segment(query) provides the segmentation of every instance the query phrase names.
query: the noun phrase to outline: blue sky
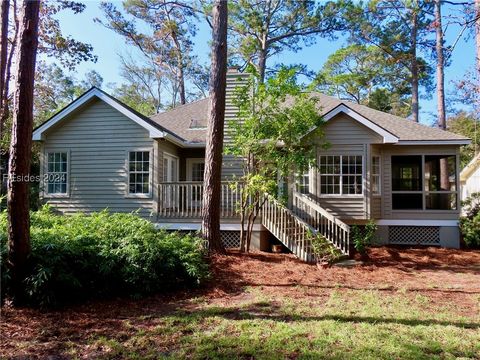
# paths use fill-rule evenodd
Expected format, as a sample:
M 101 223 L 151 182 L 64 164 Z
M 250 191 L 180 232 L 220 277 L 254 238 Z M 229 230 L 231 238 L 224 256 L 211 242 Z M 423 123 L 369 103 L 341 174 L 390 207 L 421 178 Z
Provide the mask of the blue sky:
M 64 34 L 70 35 L 78 40 L 92 44 L 95 53 L 98 57 L 98 63 L 84 63 L 78 66 L 75 72 L 75 76 L 80 79 L 87 70 L 95 69 L 104 79 L 104 84 L 113 83 L 121 84 L 122 80 L 119 73 L 120 66 L 117 53 L 124 53 L 131 48 L 124 43 L 123 39 L 112 31 L 93 21 L 94 18 L 102 18 L 102 14 L 99 8 L 99 1 L 85 1 L 86 8 L 83 13 L 75 15 L 67 11 L 60 13 L 58 17 Z M 275 63 L 303 63 L 313 70 L 318 71 L 330 54 L 345 44 L 345 39 L 340 38 L 334 42 L 319 38 L 315 45 L 305 48 L 297 53 L 285 52 L 270 60 L 269 67 Z M 456 47 L 452 57 L 452 63 L 446 70 L 446 77 L 445 81 L 447 96 L 455 91 L 453 82 L 462 78 L 466 71 L 473 68 L 475 56 L 474 39 L 470 36 L 467 40 L 461 39 Z M 195 52 L 203 63 L 208 64 L 210 30 L 206 24 L 199 24 L 199 30 L 195 39 Z M 435 120 L 436 107 L 435 92 L 430 99 L 421 99 L 421 122 L 430 124 Z M 446 34 L 447 44 L 452 43 L 458 34 L 459 28 L 455 26 L 450 26 Z M 116 5 L 121 8 L 121 2 L 117 0 Z M 444 15 L 449 13 L 449 9 L 445 8 Z M 108 92 L 108 87 L 104 86 Z

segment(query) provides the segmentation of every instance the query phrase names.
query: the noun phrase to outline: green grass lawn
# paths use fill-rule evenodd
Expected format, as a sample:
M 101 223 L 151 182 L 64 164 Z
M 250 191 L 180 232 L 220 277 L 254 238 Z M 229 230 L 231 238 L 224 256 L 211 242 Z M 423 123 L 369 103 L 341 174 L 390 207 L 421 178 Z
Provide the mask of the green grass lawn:
M 357 290 L 335 290 L 320 299 L 316 296 L 308 296 L 308 289 L 297 288 L 305 294 L 298 299 L 273 298 L 247 288 L 247 298 L 233 305 L 224 306 L 208 303 L 198 299 L 169 314 L 139 318 L 140 323 L 148 320 L 149 326 L 143 328 L 128 321 L 123 322 L 124 330 L 135 330 L 132 336 L 125 337 L 120 328 L 116 335 L 109 337 L 100 336 L 90 339 L 90 346 L 102 350 L 101 358 L 138 358 L 246 359 L 311 358 L 346 359 L 480 359 L 480 316 L 472 318 L 455 315 L 456 304 L 447 304 L 441 307 L 433 305 L 428 297 L 400 291 L 396 292 Z M 75 357 L 75 346 L 65 352 Z

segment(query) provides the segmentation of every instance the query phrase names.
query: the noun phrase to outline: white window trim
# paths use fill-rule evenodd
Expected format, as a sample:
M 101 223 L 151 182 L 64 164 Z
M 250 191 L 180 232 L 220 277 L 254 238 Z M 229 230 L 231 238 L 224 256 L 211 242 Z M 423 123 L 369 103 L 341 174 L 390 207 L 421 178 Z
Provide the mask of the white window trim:
M 318 155 L 317 164 L 320 164 L 319 158 L 322 156 L 340 156 L 340 174 L 337 175 L 333 174 L 326 174 L 330 175 L 340 176 L 340 184 L 339 182 L 340 189 L 340 193 L 336 194 L 321 194 L 321 174 L 318 170 L 318 179 L 319 187 L 318 196 L 322 198 L 337 198 L 341 197 L 356 198 L 363 198 L 365 190 L 364 181 L 366 172 L 365 165 L 365 157 L 361 154 L 349 154 L 345 155 L 335 154 L 322 154 Z M 362 159 L 362 182 L 361 187 L 362 185 L 362 190 L 360 194 L 343 194 L 343 156 L 360 156 Z
M 44 153 L 43 179 L 41 179 L 42 185 L 44 189 L 43 192 L 43 198 L 69 198 L 70 196 L 70 149 L 57 149 L 55 150 L 46 150 Z M 67 153 L 67 166 L 66 193 L 48 193 L 48 155 L 52 153 Z
M 370 182 L 372 185 L 372 180 L 375 175 L 373 172 L 373 158 L 378 158 L 378 169 L 379 173 L 377 174 L 378 176 L 378 192 L 374 193 L 372 189 L 372 196 L 377 197 L 381 197 L 382 195 L 382 157 L 379 155 L 372 155 L 371 164 L 371 177 Z
M 204 163 L 205 165 L 205 159 L 203 158 L 187 158 L 186 161 L 186 168 L 187 166 L 186 173 L 186 177 L 187 181 L 193 181 L 192 178 L 192 165 L 196 163 Z
M 165 157 L 169 158 L 174 159 L 177 161 L 176 174 L 176 181 L 179 181 L 179 175 L 180 161 L 178 156 L 172 154 L 167 152 L 163 152 L 162 158 L 162 162 Z M 160 182 L 166 182 L 163 180 L 164 178 L 164 172 L 165 170 L 163 162 L 162 164 L 162 181 Z
M 153 192 L 153 164 L 154 166 L 153 149 L 151 148 L 132 148 L 125 151 L 125 163 L 126 181 L 125 198 L 146 198 L 144 199 L 152 198 Z M 129 154 L 132 152 L 149 152 L 149 193 L 129 193 L 130 183 L 129 159 Z

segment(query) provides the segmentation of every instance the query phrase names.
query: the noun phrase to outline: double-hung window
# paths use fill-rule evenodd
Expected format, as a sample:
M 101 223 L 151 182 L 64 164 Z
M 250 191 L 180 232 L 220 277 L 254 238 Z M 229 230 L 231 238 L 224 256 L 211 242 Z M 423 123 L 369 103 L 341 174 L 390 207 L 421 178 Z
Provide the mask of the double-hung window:
M 150 151 L 130 151 L 128 157 L 128 195 L 148 195 L 151 193 L 150 184 Z
M 297 192 L 301 193 L 302 194 L 309 194 L 310 192 L 310 187 L 309 189 L 310 183 L 310 177 L 308 169 L 307 171 L 302 174 L 297 173 L 296 176 L 297 180 L 296 182 L 297 188 Z
M 363 192 L 363 157 L 360 156 L 323 155 L 319 157 L 319 166 L 320 194 L 325 195 L 361 195 Z
M 372 194 L 375 195 L 380 195 L 381 193 L 381 185 L 380 181 L 381 177 L 380 156 L 373 156 L 372 158 L 371 171 L 371 186 Z
M 47 152 L 47 158 L 46 189 L 48 195 L 68 195 L 68 152 Z

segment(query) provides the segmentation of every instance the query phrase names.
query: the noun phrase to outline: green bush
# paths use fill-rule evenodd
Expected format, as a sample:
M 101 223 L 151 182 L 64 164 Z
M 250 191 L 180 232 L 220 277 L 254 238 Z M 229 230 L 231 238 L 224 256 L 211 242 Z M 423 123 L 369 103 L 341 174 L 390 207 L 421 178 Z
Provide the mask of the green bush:
M 377 231 L 377 226 L 374 221 L 370 220 L 362 229 L 356 225 L 352 226 L 352 237 L 355 249 L 360 253 L 363 254 L 366 252 L 367 247 L 371 246 L 373 243 L 376 231 Z
M 318 235 L 310 234 L 311 238 L 311 246 L 313 255 L 316 262 L 319 263 L 326 262 L 330 264 L 338 260 L 343 257 L 343 254 L 322 236 Z
M 465 215 L 461 217 L 460 221 L 461 231 L 465 242 L 468 247 L 480 247 L 480 192 L 472 194 L 469 198 L 462 202 L 462 204 Z
M 94 297 L 108 297 L 120 295 L 140 296 L 187 286 L 196 286 L 207 277 L 208 270 L 200 240 L 194 236 L 156 230 L 152 223 L 133 214 L 111 214 L 105 211 L 88 215 L 80 214 L 68 217 L 54 214 L 46 207 L 31 213 L 31 244 L 32 248 L 29 275 L 24 283 L 25 293 L 31 304 L 49 306 Z M 9 278 L 6 266 L 6 213 L 0 213 L 0 234 L 2 269 L 2 297 L 8 290 Z

